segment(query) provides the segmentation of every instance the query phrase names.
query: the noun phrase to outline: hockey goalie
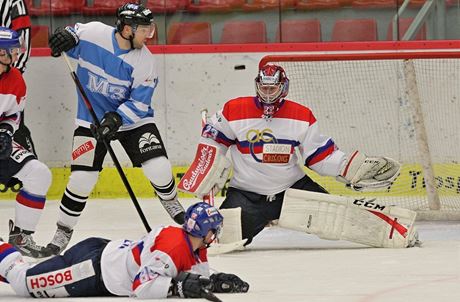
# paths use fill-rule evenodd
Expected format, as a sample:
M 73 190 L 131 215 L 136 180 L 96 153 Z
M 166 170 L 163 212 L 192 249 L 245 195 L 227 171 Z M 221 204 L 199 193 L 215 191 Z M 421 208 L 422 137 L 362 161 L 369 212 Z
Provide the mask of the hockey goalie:
M 348 154 L 339 149 L 332 138 L 320 133 L 317 120 L 309 108 L 286 98 L 288 93 L 289 81 L 282 67 L 275 65 L 265 65 L 259 70 L 255 80 L 256 96 L 239 97 L 226 102 L 221 110 L 212 116 L 203 128 L 195 159 L 179 184 L 179 190 L 194 194 L 200 198 L 211 192 L 216 192 L 224 186 L 232 166 L 233 172 L 226 195 L 221 207 L 225 222 L 221 243 L 227 244 L 244 240 L 246 246 L 271 221 L 279 219 L 279 226 L 301 231 L 331 240 L 346 240 L 370 246 L 398 248 L 411 247 L 418 243 L 418 236 L 414 224 L 416 212 L 394 206 L 381 204 L 378 200 L 350 198 L 332 195 L 307 175 L 299 164 L 299 159 L 307 168 L 325 176 L 333 176 L 352 190 L 359 191 L 375 191 L 388 188 L 399 175 L 400 164 L 391 158 L 380 156 L 367 156 L 361 151 L 354 151 Z

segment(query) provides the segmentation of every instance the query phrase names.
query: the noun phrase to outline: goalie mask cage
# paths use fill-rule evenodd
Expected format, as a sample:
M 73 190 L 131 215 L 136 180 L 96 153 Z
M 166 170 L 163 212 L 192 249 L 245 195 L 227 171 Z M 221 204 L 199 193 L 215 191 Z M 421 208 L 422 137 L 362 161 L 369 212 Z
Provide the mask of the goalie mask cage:
M 346 44 L 340 44 L 337 50 L 318 51 L 299 54 L 266 56 L 260 62 L 259 66 L 269 63 L 281 65 L 285 70 L 290 81 L 287 99 L 301 103 L 310 108 L 318 121 L 321 133 L 332 137 L 340 149 L 348 153 L 357 149 L 370 156 L 386 156 L 396 159 L 402 164 L 401 173 L 391 186 L 383 192 L 357 193 L 347 189 L 333 178 L 320 176 L 309 169 L 305 172 L 333 194 L 377 198 L 381 201 L 417 211 L 419 220 L 460 220 L 460 43 L 432 42 L 396 43 L 391 42 L 351 44 L 353 49 L 346 50 Z

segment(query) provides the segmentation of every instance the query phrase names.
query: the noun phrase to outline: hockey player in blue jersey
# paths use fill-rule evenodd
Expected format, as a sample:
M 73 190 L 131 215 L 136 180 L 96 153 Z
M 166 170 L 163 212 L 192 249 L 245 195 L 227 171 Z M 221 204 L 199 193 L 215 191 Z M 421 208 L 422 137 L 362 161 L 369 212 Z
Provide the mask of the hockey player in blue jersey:
M 96 183 L 107 151 L 102 141 L 118 139 L 135 167 L 142 167 L 144 173 L 151 183 L 168 214 L 179 224 L 184 223 L 184 210 L 177 198 L 177 193 L 171 166 L 161 137 L 154 120 L 154 111 L 151 106 L 152 98 L 158 82 L 155 59 L 145 45 L 147 39 L 153 37 L 155 28 L 152 11 L 141 5 L 129 3 L 118 8 L 116 28 L 98 22 L 78 23 L 73 27 L 58 28 L 49 40 L 52 56 L 59 57 L 62 51 L 79 62 L 76 72 L 101 124 L 99 128 L 92 127 L 93 121 L 78 91 L 78 105 L 71 160 L 71 175 L 61 201 L 56 233 L 48 246 L 56 255 L 64 250 L 69 242 L 74 228 L 90 194 Z

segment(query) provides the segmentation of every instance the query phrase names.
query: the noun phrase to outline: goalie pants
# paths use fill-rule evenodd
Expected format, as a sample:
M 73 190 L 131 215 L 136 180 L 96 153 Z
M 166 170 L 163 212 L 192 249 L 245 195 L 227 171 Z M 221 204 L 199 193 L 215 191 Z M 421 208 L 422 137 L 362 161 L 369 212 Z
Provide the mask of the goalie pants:
M 261 232 L 268 223 L 273 220 L 279 219 L 283 202 L 285 191 L 279 193 L 275 195 L 263 195 L 238 189 L 233 187 L 229 187 L 226 197 L 221 206 L 220 209 L 241 207 L 241 215 L 242 233 L 243 239 L 248 239 L 245 245 L 247 245 L 252 242 L 254 236 Z M 326 190 L 306 175 L 291 186 L 291 188 L 315 192 L 328 193 Z
M 109 240 L 101 238 L 91 237 L 78 243 L 69 249 L 62 255 L 55 256 L 28 269 L 25 275 L 29 278 L 38 275 L 46 274 L 72 267 L 72 265 L 78 264 L 88 260 L 91 260 L 94 270 L 94 275 L 90 277 L 65 285 L 64 287 L 69 296 L 74 297 L 109 296 L 114 296 L 106 288 L 102 279 L 101 272 L 101 264 L 100 262 L 102 253 L 105 247 L 111 241 Z M 50 294 L 45 291 L 35 291 L 35 293 L 29 288 L 30 295 L 37 298 L 45 298 Z

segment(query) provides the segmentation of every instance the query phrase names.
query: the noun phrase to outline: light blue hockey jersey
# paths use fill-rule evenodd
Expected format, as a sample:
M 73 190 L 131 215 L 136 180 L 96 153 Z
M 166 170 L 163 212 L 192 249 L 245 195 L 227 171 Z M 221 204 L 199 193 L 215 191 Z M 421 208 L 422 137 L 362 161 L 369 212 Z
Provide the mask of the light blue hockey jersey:
M 91 22 L 85 24 L 77 23 L 74 28 L 80 40 L 79 44 L 66 53 L 71 57 L 78 60 L 78 66 L 76 72 L 99 120 L 103 117 L 106 112 L 115 111 L 122 116 L 123 125 L 119 130 L 129 130 L 153 121 L 154 112 L 151 106 L 152 96 L 158 83 L 158 77 L 155 67 L 155 59 L 145 45 L 142 49 L 126 50 L 120 49 L 115 38 L 115 28 L 99 22 Z M 78 107 L 76 124 L 88 128 L 93 121 L 78 90 Z

